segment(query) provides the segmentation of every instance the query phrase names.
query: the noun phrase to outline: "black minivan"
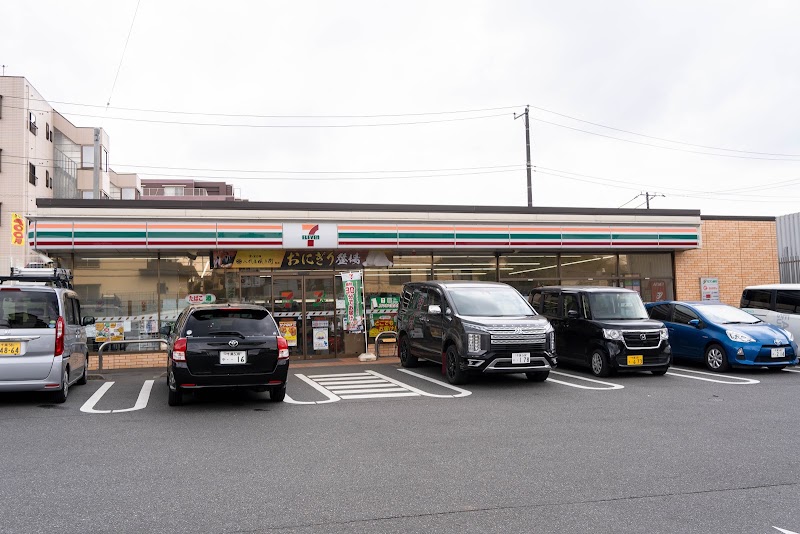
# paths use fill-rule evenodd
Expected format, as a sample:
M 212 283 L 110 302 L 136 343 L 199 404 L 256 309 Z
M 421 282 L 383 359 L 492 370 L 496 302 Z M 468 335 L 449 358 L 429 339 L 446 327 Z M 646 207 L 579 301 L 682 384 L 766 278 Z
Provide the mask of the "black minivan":
M 451 384 L 463 384 L 467 379 L 468 373 L 524 373 L 528 379 L 537 382 L 546 380 L 550 371 L 557 363 L 553 330 L 549 322 L 534 311 L 526 300 L 516 289 L 504 283 L 468 281 L 431 281 L 404 284 L 398 315 L 399 354 L 403 367 L 415 367 L 420 358 L 441 364 L 443 373 Z
M 555 331 L 560 360 L 564 362 L 590 368 L 594 376 L 605 377 L 616 371 L 634 371 L 647 370 L 656 375 L 665 375 L 671 363 L 671 353 L 667 330 L 662 322 L 650 319 L 638 293 L 629 289 L 610 287 L 587 287 L 554 286 L 537 288 L 530 292 L 530 304 L 540 313 L 549 319 Z

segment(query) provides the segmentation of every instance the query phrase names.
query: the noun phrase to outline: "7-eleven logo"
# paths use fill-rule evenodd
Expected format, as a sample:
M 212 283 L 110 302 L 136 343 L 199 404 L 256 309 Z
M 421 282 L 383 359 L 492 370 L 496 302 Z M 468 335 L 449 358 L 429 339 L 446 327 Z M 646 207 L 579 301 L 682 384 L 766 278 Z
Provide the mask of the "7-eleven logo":
M 306 241 L 308 247 L 314 247 L 314 242 L 320 239 L 320 237 L 317 233 L 319 229 L 319 224 L 305 224 L 301 226 L 303 232 L 302 239 Z

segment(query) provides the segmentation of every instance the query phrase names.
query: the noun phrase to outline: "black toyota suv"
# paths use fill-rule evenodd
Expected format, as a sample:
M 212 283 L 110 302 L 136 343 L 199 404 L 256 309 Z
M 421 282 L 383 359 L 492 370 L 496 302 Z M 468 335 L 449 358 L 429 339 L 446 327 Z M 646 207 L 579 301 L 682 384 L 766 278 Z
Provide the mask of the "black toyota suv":
M 656 375 L 664 375 L 671 364 L 671 349 L 669 345 L 667 331 L 663 323 L 649 318 L 638 292 L 622 288 L 606 287 L 552 287 L 534 288 L 530 294 L 530 303 L 540 313 L 549 319 L 555 330 L 560 359 L 566 363 L 589 367 L 595 376 L 605 377 L 616 371 L 631 370 L 647 370 Z
M 288 343 L 280 334 L 274 319 L 266 307 L 255 305 L 240 305 L 214 304 L 191 306 L 182 311 L 173 328 L 167 327 L 161 332 L 169 335 L 168 342 L 167 364 L 168 402 L 170 406 L 182 405 L 184 392 L 204 388 L 217 388 L 242 387 L 257 391 L 270 391 L 270 400 L 279 402 L 284 401 L 289 364 Z
M 553 330 L 549 322 L 534 311 L 522 295 L 514 288 L 503 283 L 460 281 L 429 281 L 404 284 L 398 314 L 399 356 L 404 367 L 415 367 L 420 358 L 441 364 L 443 373 L 451 384 L 466 383 L 468 373 L 523 373 L 532 381 L 544 381 L 557 363 Z

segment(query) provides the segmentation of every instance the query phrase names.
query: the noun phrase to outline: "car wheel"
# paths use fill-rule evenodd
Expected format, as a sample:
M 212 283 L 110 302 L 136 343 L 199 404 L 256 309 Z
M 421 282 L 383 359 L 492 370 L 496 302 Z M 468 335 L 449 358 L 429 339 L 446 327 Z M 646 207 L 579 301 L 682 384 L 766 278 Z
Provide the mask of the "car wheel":
M 75 383 L 79 385 L 84 385 L 87 383 L 88 379 L 88 357 L 85 362 L 82 374 L 78 381 Z
M 717 344 L 712 344 L 706 349 L 705 356 L 705 364 L 708 369 L 715 372 L 727 371 L 729 369 L 729 365 L 723 347 Z
M 399 354 L 401 365 L 405 368 L 410 368 L 417 367 L 418 363 L 418 358 L 411 354 L 410 344 L 407 336 L 404 336 L 400 339 Z
M 656 376 L 662 376 L 666 374 L 668 370 L 668 368 L 664 368 L 662 369 L 652 370 L 651 373 Z
M 549 371 L 542 371 L 538 372 L 532 372 L 524 373 L 529 381 L 538 382 L 543 382 L 547 379 L 549 375 Z
M 68 370 L 65 368 L 63 372 L 62 381 L 62 387 L 57 391 L 53 393 L 53 402 L 58 403 L 63 403 L 67 400 L 69 391 L 69 383 Z
M 286 385 L 284 384 L 283 386 L 270 389 L 270 400 L 273 402 L 283 402 L 286 395 Z
M 179 406 L 183 404 L 183 393 L 180 389 L 175 382 L 174 374 L 169 370 L 168 379 L 168 406 Z
M 773 372 L 777 372 L 782 370 L 787 366 L 781 366 L 783 365 L 779 366 L 773 366 L 767 367 L 768 370 Z
M 603 351 L 597 348 L 591 355 L 591 370 L 594 375 L 598 377 L 608 377 L 611 373 L 610 365 L 607 357 Z
M 466 371 L 462 370 L 460 364 L 460 356 L 454 344 L 448 347 L 446 354 L 446 377 L 449 383 L 455 385 L 465 384 L 467 380 Z

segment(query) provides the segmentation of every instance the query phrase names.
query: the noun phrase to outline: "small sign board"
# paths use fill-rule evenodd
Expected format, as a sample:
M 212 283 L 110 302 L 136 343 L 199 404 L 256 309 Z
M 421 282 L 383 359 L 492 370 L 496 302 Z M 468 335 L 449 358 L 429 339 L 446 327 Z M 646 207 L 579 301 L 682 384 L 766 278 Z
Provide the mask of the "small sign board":
M 191 304 L 210 304 L 215 302 L 216 298 L 214 294 L 190 294 L 186 296 L 186 301 Z
M 719 278 L 702 277 L 704 278 L 700 278 L 701 300 L 704 301 L 720 301 L 720 293 Z

